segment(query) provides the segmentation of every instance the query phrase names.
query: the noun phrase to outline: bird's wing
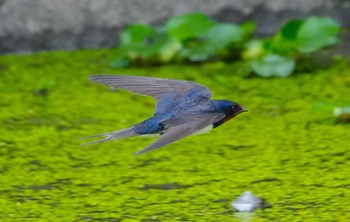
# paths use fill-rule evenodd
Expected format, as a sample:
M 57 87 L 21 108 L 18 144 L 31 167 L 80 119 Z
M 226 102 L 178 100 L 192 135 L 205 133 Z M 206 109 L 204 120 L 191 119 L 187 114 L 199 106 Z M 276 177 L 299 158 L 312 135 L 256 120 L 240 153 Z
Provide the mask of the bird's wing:
M 147 77 L 133 76 L 111 75 L 94 75 L 89 77 L 91 81 L 131 91 L 135 93 L 151 96 L 157 98 L 157 105 L 156 112 L 162 109 L 169 101 L 173 101 L 178 98 L 182 97 L 191 91 L 198 96 L 204 97 L 210 99 L 212 94 L 208 88 L 199 84 L 193 82 L 180 80 Z
M 208 114 L 199 116 L 195 116 L 192 118 L 181 119 L 181 121 L 171 120 L 165 123 L 166 124 L 174 125 L 175 126 L 170 126 L 168 130 L 157 140 L 149 145 L 149 146 L 138 152 L 135 154 L 137 155 L 156 149 L 176 141 L 180 139 L 195 133 L 200 130 L 218 121 L 223 118 L 224 118 L 224 114 L 220 113 L 212 113 Z
M 160 78 L 147 77 L 133 76 L 111 75 L 94 75 L 89 77 L 89 80 L 111 86 L 131 91 L 135 93 L 152 96 L 158 98 L 169 92 L 177 92 L 177 93 L 191 90 L 195 88 L 203 89 L 207 91 L 204 96 L 208 96 L 210 98 L 211 94 L 210 90 L 206 87 L 196 83 L 188 81 L 170 79 Z

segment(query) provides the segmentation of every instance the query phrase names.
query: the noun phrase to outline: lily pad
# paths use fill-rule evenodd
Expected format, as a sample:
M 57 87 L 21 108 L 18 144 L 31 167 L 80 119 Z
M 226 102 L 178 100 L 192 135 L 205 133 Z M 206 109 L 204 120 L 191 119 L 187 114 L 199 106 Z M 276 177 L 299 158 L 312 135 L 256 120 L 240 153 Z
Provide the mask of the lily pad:
M 271 76 L 285 77 L 289 76 L 291 74 L 295 67 L 295 62 L 292 58 L 280 56 L 275 54 L 270 54 L 258 60 L 252 62 L 252 67 L 255 73 L 256 73 L 260 76 L 265 77 L 273 77 Z
M 181 41 L 185 40 L 189 38 L 199 37 L 200 36 L 207 32 L 214 24 L 214 22 L 210 20 L 207 16 L 201 13 L 191 13 L 185 15 L 177 16 L 173 17 L 165 24 L 164 29 L 167 33 Z

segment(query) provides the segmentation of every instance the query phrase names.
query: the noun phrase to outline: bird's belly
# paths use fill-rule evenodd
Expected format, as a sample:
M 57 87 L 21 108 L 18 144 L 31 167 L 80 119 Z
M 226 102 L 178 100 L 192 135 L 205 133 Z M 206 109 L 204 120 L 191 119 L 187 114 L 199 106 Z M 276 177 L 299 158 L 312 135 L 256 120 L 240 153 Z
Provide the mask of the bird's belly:
M 206 127 L 192 134 L 193 135 L 198 135 L 206 133 L 213 129 L 213 125 L 211 125 L 213 124 L 209 125 Z

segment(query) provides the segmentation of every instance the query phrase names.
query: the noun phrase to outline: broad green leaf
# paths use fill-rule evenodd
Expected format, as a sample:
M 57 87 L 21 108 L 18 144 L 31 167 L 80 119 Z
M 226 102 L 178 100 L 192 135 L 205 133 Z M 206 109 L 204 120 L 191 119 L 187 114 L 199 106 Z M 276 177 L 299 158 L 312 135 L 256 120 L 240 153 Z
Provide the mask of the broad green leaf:
M 304 21 L 299 19 L 293 19 L 289 21 L 278 31 L 278 33 L 284 41 L 285 40 L 294 41 L 296 40 L 298 36 L 298 32 L 300 28 L 304 23 Z
M 141 30 L 141 35 L 137 36 L 143 38 L 134 38 L 133 41 L 129 41 L 130 37 L 126 38 L 128 43 L 129 44 L 122 44 L 119 48 L 120 55 L 120 59 L 115 60 L 111 65 L 117 67 L 125 67 L 129 64 L 127 62 L 135 64 L 152 63 L 163 63 L 171 61 L 175 55 L 181 47 L 181 43 L 176 39 L 172 37 L 166 33 L 155 30 L 151 30 L 151 32 L 147 32 L 142 26 L 136 26 L 129 29 L 127 33 L 134 33 L 134 31 Z
M 189 60 L 194 62 L 205 61 L 214 56 L 219 54 L 221 50 L 222 50 L 226 47 L 231 43 L 239 42 L 243 40 L 243 35 L 241 30 L 239 26 L 234 25 L 230 24 L 216 24 L 209 29 L 208 32 L 201 36 L 201 38 L 193 39 L 184 43 L 184 48 L 181 50 L 180 55 L 181 57 Z
M 256 27 L 256 22 L 252 21 L 247 21 L 249 22 L 246 22 L 240 25 L 241 31 L 243 32 L 244 38 L 247 38 L 255 31 Z
M 191 38 L 194 38 L 199 37 L 208 31 L 214 24 L 214 22 L 210 20 L 207 16 L 201 13 L 191 13 L 186 15 L 171 17 L 173 18 L 169 19 L 165 25 L 164 30 L 172 36 L 176 38 L 181 41 Z
M 141 59 L 141 62 L 152 63 L 162 63 L 169 62 L 175 55 L 181 47 L 181 43 L 176 39 L 164 33 L 160 33 L 152 39 L 150 43 L 132 47 L 128 53 L 129 58 L 136 61 Z
M 243 34 L 239 26 L 231 24 L 226 24 L 222 23 L 224 24 L 217 24 L 212 27 L 206 34 L 204 37 L 215 49 L 219 50 L 228 45 L 229 43 L 242 41 L 243 37 Z
M 265 40 L 264 43 L 264 48 L 267 53 L 274 54 L 278 54 L 284 56 L 294 56 L 297 50 L 297 41 L 293 40 L 284 39 L 281 33 L 278 33 L 270 39 Z
M 139 24 L 135 24 L 130 26 L 125 30 L 122 32 L 120 37 L 121 45 L 125 45 L 137 43 L 143 43 L 147 37 L 149 37 L 154 31 L 154 29 L 153 28 L 146 25 Z
M 324 17 L 311 17 L 306 19 L 303 25 L 300 27 L 297 38 L 298 40 L 298 48 L 300 52 L 306 53 L 310 53 L 318 50 L 324 47 L 335 45 L 338 41 L 336 36 L 340 30 L 340 24 L 335 20 L 330 18 Z
M 180 57 L 188 60 L 194 62 L 202 62 L 207 60 L 214 55 L 215 55 L 216 49 L 210 44 L 199 44 L 201 45 L 191 46 L 193 47 L 188 47 L 181 49 L 180 53 Z
M 294 69 L 295 65 L 295 62 L 293 58 L 285 57 L 283 57 L 279 55 L 274 54 L 270 54 L 258 60 L 252 62 L 252 67 L 255 73 L 263 77 L 270 77 L 275 76 L 282 77 L 286 77 L 291 74 Z
M 287 22 L 272 38 L 265 40 L 265 51 L 271 54 L 277 54 L 285 56 L 294 56 L 298 46 L 297 36 L 300 28 L 303 25 L 304 21 L 298 19 L 294 19 Z

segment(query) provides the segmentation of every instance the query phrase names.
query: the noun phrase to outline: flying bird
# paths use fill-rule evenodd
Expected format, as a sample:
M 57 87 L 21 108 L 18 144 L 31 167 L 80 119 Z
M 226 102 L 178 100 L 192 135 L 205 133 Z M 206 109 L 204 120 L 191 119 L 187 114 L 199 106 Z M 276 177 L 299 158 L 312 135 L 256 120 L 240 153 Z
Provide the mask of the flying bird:
M 89 77 L 89 80 L 95 82 L 130 91 L 135 93 L 154 97 L 157 101 L 154 113 L 152 117 L 130 127 L 122 130 L 100 134 L 83 138 L 87 138 L 102 137 L 102 139 L 84 144 L 86 145 L 141 135 L 156 134 L 161 135 L 158 139 L 142 150 L 136 153 L 135 155 L 141 154 L 161 147 L 193 134 L 211 129 L 217 127 L 231 119 L 240 113 L 247 111 L 238 103 L 226 100 L 211 100 L 212 93 L 208 88 L 195 82 L 171 79 L 134 76 L 110 75 L 94 75 Z

